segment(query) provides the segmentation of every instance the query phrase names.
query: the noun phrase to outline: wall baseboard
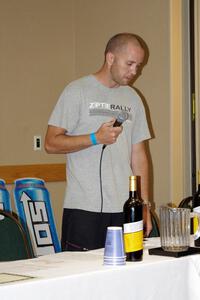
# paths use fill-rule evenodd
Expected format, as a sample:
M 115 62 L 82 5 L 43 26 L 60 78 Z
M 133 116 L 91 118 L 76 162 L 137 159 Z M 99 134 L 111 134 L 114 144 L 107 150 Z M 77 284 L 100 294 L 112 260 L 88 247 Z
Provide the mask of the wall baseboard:
M 43 179 L 45 182 L 49 182 L 66 181 L 66 169 L 65 164 L 60 163 L 58 164 L 45 164 L 23 165 L 1 166 L 0 167 L 0 178 L 4 180 L 5 180 L 6 184 L 10 184 L 14 183 L 15 180 L 21 178 L 34 177 Z

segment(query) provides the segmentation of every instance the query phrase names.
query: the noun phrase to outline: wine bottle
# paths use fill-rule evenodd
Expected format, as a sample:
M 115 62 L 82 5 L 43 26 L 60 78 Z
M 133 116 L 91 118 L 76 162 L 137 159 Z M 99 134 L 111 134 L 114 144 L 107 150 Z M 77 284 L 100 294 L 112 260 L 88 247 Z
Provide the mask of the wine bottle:
M 126 261 L 141 261 L 143 257 L 143 205 L 142 201 L 139 197 L 137 190 L 137 176 L 129 176 L 129 199 L 125 203 L 123 208 L 124 216 L 123 233 L 124 231 L 124 244 L 126 256 Z
M 194 194 L 193 201 L 193 211 L 195 214 L 195 212 L 200 214 L 200 171 L 198 171 L 198 187 L 196 193 Z M 198 229 L 199 227 L 198 217 L 196 216 L 194 216 L 193 223 L 194 238 L 194 242 L 195 246 L 200 247 L 200 233 Z

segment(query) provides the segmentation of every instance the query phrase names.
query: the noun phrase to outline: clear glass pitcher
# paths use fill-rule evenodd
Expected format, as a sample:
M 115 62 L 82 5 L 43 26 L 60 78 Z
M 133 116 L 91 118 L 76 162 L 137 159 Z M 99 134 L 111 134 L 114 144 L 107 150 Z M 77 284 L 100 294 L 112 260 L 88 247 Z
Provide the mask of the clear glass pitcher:
M 165 206 L 161 206 L 163 207 L 160 207 L 160 229 L 161 243 L 161 247 L 166 251 L 178 252 L 185 251 L 189 248 L 190 244 L 190 209 L 188 208 L 174 208 Z

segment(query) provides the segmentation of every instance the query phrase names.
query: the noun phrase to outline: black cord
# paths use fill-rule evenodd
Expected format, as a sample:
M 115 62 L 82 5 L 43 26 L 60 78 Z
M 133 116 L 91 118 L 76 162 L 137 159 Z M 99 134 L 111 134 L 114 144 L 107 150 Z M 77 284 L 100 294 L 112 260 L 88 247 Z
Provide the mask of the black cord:
M 104 150 L 106 146 L 107 145 L 103 145 L 101 152 L 100 160 L 99 169 L 100 186 L 101 204 L 101 208 L 100 212 L 102 213 L 103 209 L 103 196 L 102 181 L 102 161 Z

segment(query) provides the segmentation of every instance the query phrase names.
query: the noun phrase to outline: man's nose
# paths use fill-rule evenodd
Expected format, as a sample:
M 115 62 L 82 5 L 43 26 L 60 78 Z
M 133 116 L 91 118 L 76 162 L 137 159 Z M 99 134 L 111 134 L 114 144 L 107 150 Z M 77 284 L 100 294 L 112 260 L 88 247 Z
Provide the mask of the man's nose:
M 131 70 L 131 74 L 134 75 L 138 74 L 137 73 L 137 66 L 132 66 Z

